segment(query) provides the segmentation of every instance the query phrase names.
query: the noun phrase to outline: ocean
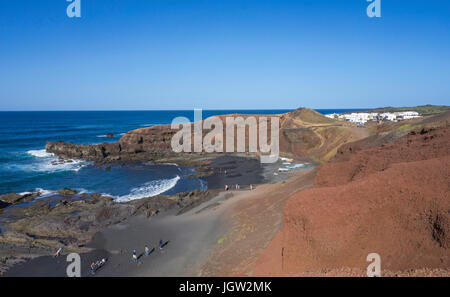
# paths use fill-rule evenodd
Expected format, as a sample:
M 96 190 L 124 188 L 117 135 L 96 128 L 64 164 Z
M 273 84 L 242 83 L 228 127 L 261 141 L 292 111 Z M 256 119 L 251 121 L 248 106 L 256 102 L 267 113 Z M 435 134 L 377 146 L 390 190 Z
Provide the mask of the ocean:
M 199 189 L 204 190 L 208 188 L 206 182 L 197 178 L 185 178 L 194 172 L 195 168 L 178 166 L 174 164 L 151 164 L 113 165 L 109 171 L 92 163 L 79 160 L 69 163 L 53 165 L 57 157 L 45 152 L 45 141 L 57 141 L 61 140 L 78 144 L 93 144 L 118 141 L 125 133 L 131 130 L 161 124 L 170 124 L 175 117 L 183 116 L 193 120 L 193 111 L 177 111 L 47 111 L 25 112 L 0 112 L 0 195 L 13 192 L 20 193 L 40 191 L 44 196 L 62 188 L 72 188 L 80 192 L 101 193 L 114 197 L 119 201 L 126 201 L 163 194 L 171 194 Z M 203 119 L 215 115 L 238 113 L 253 114 L 277 114 L 287 112 L 292 110 L 203 110 Z M 324 114 L 353 111 L 357 109 L 328 109 L 318 111 Z M 114 138 L 106 138 L 107 133 L 114 133 Z

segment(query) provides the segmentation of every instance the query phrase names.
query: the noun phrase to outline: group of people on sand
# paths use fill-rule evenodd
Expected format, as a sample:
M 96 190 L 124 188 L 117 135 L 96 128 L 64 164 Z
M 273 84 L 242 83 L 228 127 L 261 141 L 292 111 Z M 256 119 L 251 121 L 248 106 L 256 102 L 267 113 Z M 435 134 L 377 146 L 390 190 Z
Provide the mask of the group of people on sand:
M 135 249 L 134 249 L 132 253 L 132 261 L 136 263 L 138 262 L 139 258 Z M 144 250 L 144 254 L 146 257 L 150 255 L 151 252 L 148 246 L 146 245 L 145 244 Z M 162 250 L 164 246 L 164 244 L 162 240 L 160 240 L 159 243 L 159 249 Z
M 107 258 L 103 258 L 100 260 L 98 260 L 92 263 L 90 267 L 90 274 L 94 276 L 98 269 L 99 269 L 105 265 L 107 261 Z M 135 249 L 134 249 L 132 253 L 132 258 L 133 262 L 137 263 L 139 258 Z M 146 257 L 150 255 L 151 252 L 149 247 L 145 244 L 144 250 L 144 254 Z M 61 254 L 63 249 L 61 246 L 56 252 L 54 255 L 55 258 L 61 256 Z M 165 244 L 162 239 L 159 242 L 159 249 L 163 251 Z
M 96 271 L 105 265 L 107 260 L 106 258 L 102 258 L 102 259 L 92 263 L 91 266 L 90 273 L 91 275 L 95 275 Z
M 106 258 L 102 258 L 101 260 L 98 260 L 92 263 L 90 267 L 90 273 L 91 275 L 95 275 L 96 271 L 102 267 L 106 264 L 107 260 Z M 60 256 L 63 250 L 63 248 L 61 247 L 55 252 L 54 257 L 56 258 Z
M 235 187 L 236 190 L 240 190 L 240 185 L 238 184 L 236 184 Z M 230 189 L 229 185 L 225 185 L 225 191 L 228 191 Z M 252 184 L 250 184 L 249 187 L 250 190 L 253 190 L 254 188 Z

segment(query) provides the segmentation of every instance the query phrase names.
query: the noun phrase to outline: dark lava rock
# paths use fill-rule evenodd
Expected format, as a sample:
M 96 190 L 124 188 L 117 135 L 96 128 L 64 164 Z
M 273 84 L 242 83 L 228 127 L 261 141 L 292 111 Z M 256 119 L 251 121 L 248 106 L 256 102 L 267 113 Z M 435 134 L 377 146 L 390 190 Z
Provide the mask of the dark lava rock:
M 57 192 L 65 196 L 69 196 L 77 194 L 77 191 L 73 190 L 74 189 L 65 188 L 60 190 Z
M 8 203 L 0 200 L 0 209 L 6 208 L 7 207 L 11 205 L 11 204 Z
M 0 200 L 9 204 L 17 204 L 27 202 L 32 200 L 40 195 L 40 193 L 30 193 L 22 195 L 20 194 L 15 193 L 11 193 L 9 194 L 1 195 L 0 198 Z
M 149 197 L 124 203 L 115 202 L 113 198 L 96 194 L 82 195 L 82 198 L 75 196 L 63 196 L 57 205 L 51 207 L 49 201 L 39 200 L 26 206 L 17 208 L 11 208 L 8 213 L 13 218 L 1 225 L 8 231 L 0 233 L 0 246 L 7 245 L 16 249 L 20 248 L 27 249 L 31 247 L 42 250 L 55 252 L 53 251 L 62 245 L 68 250 L 79 252 L 87 252 L 84 247 L 97 232 L 107 227 L 124 221 L 133 216 L 141 216 L 149 218 L 157 215 L 162 211 L 177 207 L 182 212 L 192 208 L 214 196 L 214 192 L 210 191 L 205 192 L 196 191 L 185 194 L 181 202 L 179 195 Z M 24 196 L 17 194 L 0 196 L 13 201 L 21 201 Z M 70 189 L 62 189 L 58 193 L 75 193 Z
M 112 133 L 108 133 L 106 134 L 107 138 L 113 138 L 114 136 L 114 134 Z
M 0 196 L 0 200 L 7 203 L 12 204 L 21 199 L 22 197 L 23 196 L 16 193 L 9 193 L 11 194 L 7 194 Z

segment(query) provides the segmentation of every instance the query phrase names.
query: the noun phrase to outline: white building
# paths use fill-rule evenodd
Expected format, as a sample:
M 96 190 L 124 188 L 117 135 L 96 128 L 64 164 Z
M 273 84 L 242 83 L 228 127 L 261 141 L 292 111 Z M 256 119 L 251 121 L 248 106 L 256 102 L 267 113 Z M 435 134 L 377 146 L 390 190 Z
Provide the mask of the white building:
M 342 120 L 351 122 L 356 123 L 362 125 L 369 121 L 375 121 L 379 120 L 386 121 L 393 121 L 395 122 L 401 120 L 416 118 L 420 117 L 418 112 L 412 111 L 406 111 L 404 112 L 397 112 L 375 113 L 370 113 L 364 112 L 345 114 L 336 114 L 336 113 L 325 115 L 329 118 Z

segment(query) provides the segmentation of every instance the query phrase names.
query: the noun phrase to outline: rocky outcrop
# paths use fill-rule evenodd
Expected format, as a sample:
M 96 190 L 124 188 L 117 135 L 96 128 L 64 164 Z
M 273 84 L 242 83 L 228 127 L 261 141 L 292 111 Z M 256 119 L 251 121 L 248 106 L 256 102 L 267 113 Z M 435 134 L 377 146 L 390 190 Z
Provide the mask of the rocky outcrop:
M 40 195 L 40 193 L 36 192 L 38 193 L 33 193 L 21 194 L 13 193 L 2 195 L 0 197 L 0 201 L 11 205 L 28 202 L 29 201 L 31 201 Z
M 58 193 L 63 195 L 65 196 L 69 196 L 77 194 L 77 191 L 72 189 L 66 188 L 59 190 Z
M 120 143 L 107 143 L 96 145 L 78 145 L 61 141 L 56 142 L 46 142 L 46 151 L 54 154 L 61 157 L 66 158 L 81 159 L 89 161 L 101 161 L 107 159 L 111 161 L 118 160 L 122 152 L 122 148 Z
M 327 160 L 333 156 L 342 144 L 354 141 L 367 136 L 365 128 L 357 128 L 351 124 L 330 119 L 310 109 L 302 108 L 292 112 L 275 116 L 280 118 L 280 153 L 300 157 L 313 157 L 319 159 Z M 117 142 L 94 145 L 78 145 L 62 142 L 47 142 L 46 150 L 64 158 L 82 159 L 101 163 L 119 161 L 155 161 L 172 158 L 191 159 L 194 154 L 186 153 L 182 154 L 173 152 L 171 142 L 173 136 L 179 130 L 172 130 L 169 124 L 138 129 L 128 132 Z M 218 116 L 224 124 L 223 129 L 216 135 L 223 138 L 224 152 L 226 147 L 226 117 L 241 117 L 245 120 L 249 117 L 269 117 L 265 115 L 242 115 L 234 114 L 225 116 Z M 253 125 L 246 126 L 245 147 L 248 152 L 249 140 L 249 131 Z M 203 137 L 212 130 L 203 129 Z M 268 125 L 268 135 L 272 134 Z M 195 134 L 191 125 L 191 133 Z M 235 149 L 237 145 L 236 139 L 234 145 Z M 194 141 L 192 136 L 192 150 Z
M 6 208 L 7 207 L 11 205 L 11 204 L 0 200 L 0 209 Z
M 155 161 L 176 156 L 171 149 L 171 136 L 177 132 L 170 129 L 170 126 L 157 126 L 131 131 L 121 138 L 119 142 L 98 144 L 96 145 L 78 145 L 61 141 L 55 142 L 47 142 L 46 147 L 46 151 L 61 157 L 66 158 L 80 159 L 99 163 L 137 161 Z
M 54 252 L 55 248 L 64 245 L 66 250 L 73 251 L 85 251 L 84 245 L 89 242 L 95 233 L 108 226 L 119 223 L 133 216 L 153 217 L 162 211 L 177 207 L 181 213 L 215 196 L 216 191 L 196 191 L 169 196 L 159 196 L 131 201 L 127 203 L 117 203 L 110 197 L 97 194 L 76 194 L 76 191 L 69 189 L 63 189 L 56 192 L 53 196 L 31 201 L 26 205 L 19 207 L 3 209 L 2 218 L 2 225 L 6 231 L 0 233 L 0 247 L 5 246 L 16 248 L 37 248 Z M 24 195 L 14 194 L 9 194 L 0 197 L 12 203 L 3 202 L 7 206 L 21 202 Z M 37 193 L 26 195 L 26 197 L 38 197 Z

